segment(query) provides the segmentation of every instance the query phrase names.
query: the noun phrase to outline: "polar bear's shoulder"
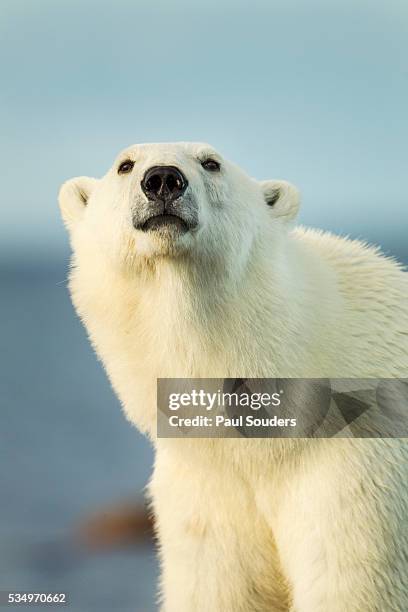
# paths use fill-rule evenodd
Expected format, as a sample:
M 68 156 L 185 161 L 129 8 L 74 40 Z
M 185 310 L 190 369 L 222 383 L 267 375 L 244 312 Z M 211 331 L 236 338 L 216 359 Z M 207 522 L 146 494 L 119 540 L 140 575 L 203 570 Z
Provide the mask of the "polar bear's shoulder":
M 319 256 L 344 275 L 351 275 L 355 278 L 362 275 L 374 275 L 370 280 L 379 283 L 386 278 L 391 281 L 408 282 L 408 275 L 404 266 L 392 257 L 384 254 L 378 246 L 368 244 L 360 240 L 339 236 L 326 231 L 298 226 L 291 233 L 296 242 L 302 243 L 303 247 Z
M 298 227 L 292 231 L 292 237 L 301 247 L 302 251 L 310 252 L 321 261 L 329 272 L 328 276 L 334 280 L 337 291 L 343 301 L 344 323 L 339 328 L 344 337 L 349 339 L 352 346 L 359 347 L 361 354 L 360 364 L 367 365 L 367 355 L 370 355 L 371 368 L 369 376 L 406 376 L 408 371 L 408 274 L 401 263 L 390 257 L 385 256 L 378 247 L 371 246 L 361 241 L 337 236 L 326 232 Z M 352 364 L 355 371 L 367 371 L 358 369 L 358 364 Z
M 370 245 L 362 241 L 339 236 L 320 230 L 299 227 L 292 230 L 292 237 L 297 243 L 302 245 L 302 249 L 312 253 L 328 267 L 335 279 L 338 289 L 353 310 L 363 313 L 382 324 L 391 324 L 397 327 L 408 339 L 408 273 L 405 267 L 395 259 L 384 254 L 379 247 Z

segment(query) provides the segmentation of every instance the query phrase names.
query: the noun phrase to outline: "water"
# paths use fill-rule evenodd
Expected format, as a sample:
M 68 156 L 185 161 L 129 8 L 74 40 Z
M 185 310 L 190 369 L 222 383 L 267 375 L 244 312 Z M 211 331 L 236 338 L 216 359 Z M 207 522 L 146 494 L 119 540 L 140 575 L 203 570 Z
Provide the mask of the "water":
M 140 498 L 151 470 L 152 452 L 147 442 L 125 419 L 102 369 L 91 349 L 85 333 L 72 308 L 65 285 L 66 263 L 62 260 L 48 263 L 10 264 L 1 268 L 1 336 L 0 373 L 1 411 L 0 446 L 0 589 L 66 591 L 70 599 L 69 610 L 76 612 L 101 611 L 148 612 L 156 608 L 154 603 L 157 566 L 153 547 L 147 545 L 101 554 L 93 554 L 73 544 L 72 531 L 80 521 L 94 511 L 118 502 Z

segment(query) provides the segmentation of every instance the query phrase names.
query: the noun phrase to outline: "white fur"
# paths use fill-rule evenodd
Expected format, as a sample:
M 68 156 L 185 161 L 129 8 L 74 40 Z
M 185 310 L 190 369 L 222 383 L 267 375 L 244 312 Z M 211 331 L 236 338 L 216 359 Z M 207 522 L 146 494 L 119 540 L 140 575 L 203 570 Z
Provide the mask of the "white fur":
M 164 612 L 244 612 L 271 611 L 322 612 L 400 612 L 408 610 L 407 443 L 401 440 L 361 439 L 282 440 L 236 439 L 215 440 L 155 439 L 156 377 L 408 377 L 408 276 L 397 263 L 362 243 L 316 231 L 290 227 L 300 202 L 296 190 L 287 183 L 272 181 L 257 183 L 206 145 L 181 143 L 133 146 L 122 154 L 102 180 L 74 179 L 62 187 L 60 199 L 63 216 L 69 226 L 74 255 L 70 286 L 74 304 L 130 420 L 153 439 L 157 458 L 149 489 L 156 517 L 162 567 L 161 592 Z M 177 165 L 186 175 L 192 195 L 199 204 L 199 228 L 174 241 L 133 229 L 130 213 L 144 202 L 139 181 L 148 167 L 159 164 Z M 198 161 L 209 155 L 221 161 L 221 173 L 206 173 Z M 117 175 L 118 162 L 129 157 L 136 162 L 131 175 Z M 278 190 L 280 196 L 271 207 L 264 201 Z

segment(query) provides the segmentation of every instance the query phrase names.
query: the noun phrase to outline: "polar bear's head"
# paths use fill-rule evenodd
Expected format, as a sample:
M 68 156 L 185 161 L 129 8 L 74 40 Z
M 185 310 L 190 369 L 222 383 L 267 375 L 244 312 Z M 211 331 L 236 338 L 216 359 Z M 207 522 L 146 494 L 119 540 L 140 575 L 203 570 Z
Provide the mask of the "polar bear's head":
M 64 221 L 70 232 L 72 245 L 77 257 L 85 256 L 89 250 L 122 266 L 133 269 L 138 263 L 163 258 L 180 258 L 199 257 L 209 259 L 222 256 L 241 258 L 247 253 L 258 236 L 266 231 L 283 232 L 286 224 L 296 216 L 299 203 L 297 190 L 286 182 L 274 180 L 259 182 L 252 179 L 236 166 L 226 160 L 210 145 L 194 143 L 177 143 L 173 144 L 145 144 L 132 146 L 121 153 L 103 179 L 81 177 L 69 180 L 62 187 L 60 193 L 60 205 Z

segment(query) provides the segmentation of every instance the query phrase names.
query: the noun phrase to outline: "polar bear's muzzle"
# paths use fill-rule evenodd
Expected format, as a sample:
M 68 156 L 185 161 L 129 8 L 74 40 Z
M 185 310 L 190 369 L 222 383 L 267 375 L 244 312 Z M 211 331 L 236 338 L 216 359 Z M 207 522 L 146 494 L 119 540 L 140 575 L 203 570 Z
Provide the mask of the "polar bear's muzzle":
M 188 180 L 178 167 L 172 166 L 153 166 L 146 171 L 140 184 L 142 191 L 146 197 L 146 201 L 138 205 L 133 214 L 133 225 L 137 230 L 146 231 L 172 231 L 184 233 L 195 228 L 198 223 L 197 207 L 188 189 Z

